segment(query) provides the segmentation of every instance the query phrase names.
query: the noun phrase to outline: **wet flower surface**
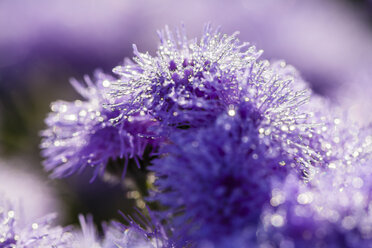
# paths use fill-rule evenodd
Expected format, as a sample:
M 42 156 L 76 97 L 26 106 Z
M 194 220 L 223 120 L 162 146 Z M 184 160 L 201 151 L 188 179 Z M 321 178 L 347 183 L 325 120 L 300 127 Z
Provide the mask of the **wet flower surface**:
M 114 125 L 114 119 L 120 115 L 119 111 L 108 109 L 106 105 L 110 102 L 107 96 L 107 88 L 114 79 L 107 75 L 101 73 L 97 73 L 96 78 L 96 82 L 92 82 L 89 78 L 86 78 L 87 88 L 75 80 L 71 82 L 80 95 L 84 97 L 85 101 L 78 100 L 71 102 L 59 101 L 52 103 L 51 107 L 52 111 L 46 120 L 48 128 L 41 133 L 43 140 L 41 146 L 43 150 L 42 154 L 46 159 L 44 163 L 46 171 L 53 171 L 52 176 L 57 177 L 67 176 L 80 171 L 89 166 L 95 168 L 95 173 L 92 179 L 99 174 L 103 173 L 106 166 L 110 159 L 125 158 L 126 163 L 124 173 L 129 159 L 135 159 L 138 165 L 138 161 L 142 156 L 147 145 L 151 144 L 155 144 L 150 137 L 147 137 L 148 128 L 154 124 L 149 117 L 140 115 L 131 117 L 130 120 L 125 120 L 119 125 Z

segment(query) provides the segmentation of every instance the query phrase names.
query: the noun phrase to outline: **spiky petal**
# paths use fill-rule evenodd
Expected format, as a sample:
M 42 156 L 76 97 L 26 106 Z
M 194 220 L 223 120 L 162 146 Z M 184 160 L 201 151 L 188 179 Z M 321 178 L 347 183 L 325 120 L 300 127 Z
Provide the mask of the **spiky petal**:
M 122 122 L 118 125 L 114 125 L 114 121 L 120 114 L 117 110 L 113 110 L 107 107 L 110 101 L 107 96 L 108 87 L 115 79 L 107 75 L 98 72 L 94 83 L 86 76 L 86 87 L 76 81 L 71 81 L 76 91 L 86 100 L 82 101 L 78 100 L 73 102 L 59 101 L 52 103 L 51 107 L 52 111 L 45 121 L 48 127 L 41 134 L 43 138 L 41 145 L 43 158 L 45 156 L 44 166 L 47 171 L 52 171 L 52 177 L 64 177 L 80 171 L 87 167 L 93 167 L 95 171 L 93 178 L 99 174 L 103 173 L 108 162 L 120 158 L 125 158 L 125 168 L 129 159 L 134 159 L 138 165 L 138 161 L 142 156 L 147 146 L 151 146 L 156 143 L 153 139 L 148 137 L 149 129 L 154 123 L 148 115 L 134 115 Z

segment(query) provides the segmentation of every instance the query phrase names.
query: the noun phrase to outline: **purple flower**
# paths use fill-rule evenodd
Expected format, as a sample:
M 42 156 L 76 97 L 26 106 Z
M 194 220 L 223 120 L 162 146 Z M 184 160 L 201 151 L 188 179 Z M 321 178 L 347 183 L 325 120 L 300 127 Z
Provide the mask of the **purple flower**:
M 71 234 L 64 228 L 57 226 L 51 226 L 51 223 L 55 217 L 54 215 L 49 215 L 36 221 L 29 223 L 25 222 L 22 217 L 20 207 L 14 207 L 12 203 L 8 202 L 6 198 L 0 197 L 0 247 L 3 248 L 13 247 L 26 248 L 44 248 L 51 247 L 62 248 L 69 247 L 68 244 L 71 239 Z
M 108 87 L 115 79 L 107 75 L 100 73 L 96 73 L 96 82 L 92 82 L 89 78 L 85 79 L 87 87 L 85 87 L 76 81 L 71 82 L 80 95 L 84 97 L 84 101 L 77 100 L 73 102 L 59 101 L 52 103 L 51 107 L 52 111 L 45 121 L 48 128 L 41 133 L 43 138 L 41 146 L 42 150 L 42 154 L 45 159 L 44 164 L 46 171 L 53 171 L 52 177 L 63 177 L 82 170 L 87 167 L 93 167 L 95 171 L 92 180 L 99 174 L 103 173 L 109 161 L 115 161 L 119 158 L 124 158 L 124 169 L 123 173 L 125 173 L 129 158 L 133 159 L 139 167 L 139 160 L 143 155 L 146 148 L 156 144 L 149 136 L 149 129 L 154 123 L 148 115 L 137 114 L 126 119 L 119 124 L 115 126 L 115 120 L 120 113 L 107 107 L 108 104 L 115 104 L 107 96 Z

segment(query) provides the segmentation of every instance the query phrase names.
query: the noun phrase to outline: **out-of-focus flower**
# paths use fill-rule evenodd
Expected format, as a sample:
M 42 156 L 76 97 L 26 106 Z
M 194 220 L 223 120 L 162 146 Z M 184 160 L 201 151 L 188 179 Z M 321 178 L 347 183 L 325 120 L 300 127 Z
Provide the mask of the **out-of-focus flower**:
M 317 96 L 313 96 L 311 102 L 305 107 L 310 107 L 312 117 L 311 118 L 315 124 L 312 129 L 312 132 L 305 132 L 301 134 L 305 137 L 312 137 L 304 141 L 304 145 L 311 147 L 312 150 L 316 151 L 318 159 L 313 160 L 310 167 L 305 172 L 306 180 L 311 180 L 319 171 L 337 168 L 337 165 L 345 163 L 349 165 L 356 163 L 364 162 L 372 158 L 372 150 L 370 136 L 370 126 L 364 127 L 350 118 L 350 113 L 339 107 L 333 106 L 328 99 Z
M 45 182 L 41 176 L 36 174 L 25 166 L 25 162 L 21 160 L 12 160 L 8 161 L 4 160 L 0 162 L 0 195 L 7 198 L 12 202 L 16 204 L 22 205 L 22 212 L 23 214 L 22 219 L 27 222 L 53 212 L 58 212 L 62 209 L 60 203 L 57 199 L 56 192 Z
M 51 247 L 62 248 L 69 247 L 69 243 L 71 240 L 71 233 L 67 232 L 64 228 L 57 226 L 52 226 L 51 223 L 55 217 L 54 215 L 48 215 L 33 222 L 27 223 L 22 217 L 22 206 L 15 207 L 12 203 L 2 196 L 0 196 L 0 247 L 35 248 L 46 248 Z
M 372 235 L 371 228 L 370 194 L 371 186 L 368 178 L 372 175 L 358 166 L 346 166 L 346 169 L 339 166 L 336 170 L 319 173 L 308 186 L 296 177 L 292 175 L 288 177 L 284 186 L 276 187 L 273 188 L 271 201 L 272 207 L 264 211 L 262 218 L 263 224 L 263 228 L 260 232 L 261 243 L 269 245 L 266 247 L 281 247 L 278 245 L 286 243 L 295 247 L 370 247 Z
M 369 148 L 372 141 L 370 134 L 370 129 L 359 132 L 354 128 L 352 140 L 349 135 L 341 138 L 340 143 L 348 147 L 354 146 L 353 152 L 347 149 L 339 157 L 328 164 L 328 168 L 317 170 L 310 180 L 306 183 L 296 175 L 289 175 L 283 183 L 274 182 L 271 194 L 270 205 L 264 210 L 261 218 L 262 226 L 258 233 L 261 245 L 268 247 L 281 247 L 285 245 L 291 247 L 371 247 L 372 234 L 371 223 L 371 187 L 370 179 L 372 171 L 370 165 L 371 152 Z M 349 140 L 353 144 L 346 144 Z
M 52 176 L 57 177 L 67 176 L 73 173 L 81 171 L 88 166 L 94 167 L 95 171 L 92 180 L 98 175 L 103 173 L 107 165 L 110 160 L 115 161 L 120 158 L 124 158 L 124 174 L 129 159 L 134 159 L 139 167 L 139 161 L 148 145 L 154 142 L 149 136 L 148 129 L 154 123 L 148 115 L 135 115 L 124 121 L 119 125 L 114 125 L 115 118 L 119 116 L 119 111 L 109 109 L 106 105 L 113 104 L 107 97 L 107 91 L 108 87 L 115 79 L 107 75 L 101 73 L 97 73 L 96 78 L 96 82 L 92 82 L 89 78 L 86 78 L 87 88 L 75 81 L 72 81 L 73 87 L 86 99 L 83 101 L 77 100 L 73 102 L 60 101 L 54 102 L 51 106 L 52 111 L 45 121 L 48 127 L 41 134 L 43 138 L 41 145 L 42 150 L 42 154 L 46 159 L 44 163 L 46 171 L 53 171 Z
M 101 239 L 98 235 L 93 223 L 91 215 L 86 218 L 82 215 L 79 216 L 81 230 L 70 227 L 64 228 L 60 226 L 56 226 L 52 225 L 56 217 L 56 214 L 49 214 L 31 221 L 24 218 L 24 213 L 31 211 L 33 209 L 27 209 L 21 204 L 15 204 L 7 199 L 4 195 L 0 195 L 0 248 L 48 248 L 52 247 L 59 248 L 101 248 Z

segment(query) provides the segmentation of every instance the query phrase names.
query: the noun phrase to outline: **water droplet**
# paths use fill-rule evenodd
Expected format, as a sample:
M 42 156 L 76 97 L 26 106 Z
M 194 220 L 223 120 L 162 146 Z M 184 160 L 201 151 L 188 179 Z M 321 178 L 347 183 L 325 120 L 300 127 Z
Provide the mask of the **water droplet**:
M 281 130 L 285 132 L 288 131 L 288 126 L 286 125 L 282 125 L 281 128 Z
M 280 161 L 279 164 L 281 166 L 285 166 L 286 164 L 286 162 L 284 161 Z
M 12 211 L 8 211 L 8 217 L 10 218 L 14 218 L 15 214 L 15 212 L 11 210 Z
M 70 115 L 65 115 L 64 118 L 65 120 L 72 121 L 76 121 L 77 120 L 77 116 L 73 114 L 68 114 Z
M 81 117 L 85 117 L 87 115 L 87 111 L 85 110 L 81 110 L 79 113 L 80 118 Z
M 34 230 L 38 228 L 39 227 L 37 223 L 33 223 L 32 225 L 32 229 L 34 229 Z
M 297 198 L 297 202 L 300 204 L 308 204 L 312 202 L 313 198 L 311 193 L 309 192 L 305 193 L 303 193 L 299 194 Z
M 271 216 L 271 224 L 276 227 L 280 227 L 283 226 L 284 222 L 284 220 L 283 216 L 282 216 L 278 214 L 275 214 Z
M 330 163 L 328 166 L 328 168 L 333 169 L 337 168 L 335 167 L 337 166 L 333 163 Z
M 356 224 L 356 223 L 355 219 L 351 216 L 346 216 L 342 221 L 342 225 L 345 229 L 350 230 L 354 228 Z
M 362 179 L 358 177 L 357 177 L 353 179 L 352 184 L 355 188 L 359 188 L 358 189 L 362 187 L 364 183 Z
M 59 110 L 62 114 L 63 113 L 67 111 L 67 105 L 64 104 L 59 106 Z
M 109 87 L 110 85 L 110 81 L 106 80 L 105 79 L 102 83 L 103 87 Z

